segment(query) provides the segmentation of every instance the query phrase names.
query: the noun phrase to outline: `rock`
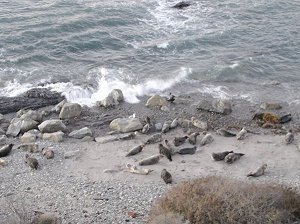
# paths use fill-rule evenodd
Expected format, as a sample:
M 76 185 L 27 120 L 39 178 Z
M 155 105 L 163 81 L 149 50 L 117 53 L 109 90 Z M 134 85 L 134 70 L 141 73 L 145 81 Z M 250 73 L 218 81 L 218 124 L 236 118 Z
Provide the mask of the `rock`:
M 4 129 L 0 127 L 0 134 L 5 134 L 7 133 L 3 130 Z
M 20 138 L 22 143 L 30 143 L 35 142 L 36 138 L 36 135 L 28 132 L 26 132 L 26 134 L 25 132 L 21 138 Z
M 230 100 L 222 99 L 216 99 L 212 101 L 212 105 L 214 109 L 215 112 L 223 114 L 223 115 L 227 115 L 231 113 L 232 111 L 232 109 Z
M 39 111 L 32 110 L 30 110 L 28 111 L 20 117 L 22 118 L 20 119 L 24 119 L 22 120 L 29 118 L 32 120 L 36 121 L 37 122 L 41 122 L 43 118 L 43 117 L 42 113 L 37 112 Z
M 107 96 L 106 98 L 100 101 L 97 101 L 96 105 L 100 107 L 102 106 L 103 107 L 107 108 L 112 107 L 118 104 L 118 102 L 115 102 L 115 101 L 112 96 Z
M 33 129 L 36 129 L 38 125 L 38 122 L 36 121 L 31 119 L 31 118 L 28 117 L 22 120 L 21 128 L 20 132 L 23 133 Z
M 5 135 L 1 135 L 0 138 L 0 146 L 5 145 L 7 141 L 7 137 Z
M 0 166 L 5 166 L 6 165 L 6 161 L 5 160 L 0 158 Z
M 38 145 L 39 144 L 33 143 L 25 143 L 27 144 L 22 144 L 17 147 L 17 149 L 19 149 L 23 151 L 26 151 L 31 153 L 35 153 L 39 152 Z
M 179 119 L 178 121 L 181 127 L 187 129 L 192 127 L 193 126 L 193 122 L 187 119 Z
M 16 117 L 18 118 L 22 118 L 20 117 L 26 113 L 27 112 L 23 109 L 20 110 L 16 112 Z
M 72 131 L 69 135 L 69 137 L 75 138 L 78 139 L 82 139 L 84 137 L 88 136 L 92 136 L 93 134 L 91 130 L 87 127 L 85 127 L 79 130 Z
M 95 138 L 95 141 L 102 144 L 109 142 L 121 140 L 126 140 L 134 138 L 136 134 L 131 132 L 132 133 L 119 134 L 115 135 L 111 135 L 100 137 Z
M 42 135 L 42 139 L 44 140 L 48 140 L 56 143 L 64 141 L 63 140 L 64 133 L 61 131 L 57 131 L 59 132 L 49 133 L 45 133 Z
M 77 150 L 73 151 L 68 151 L 64 153 L 64 157 L 65 159 L 69 159 L 73 157 L 78 157 L 80 154 L 80 150 Z
M 51 109 L 51 112 L 54 112 L 59 114 L 61 110 L 65 103 L 67 103 L 67 100 L 64 100 L 62 101 L 56 105 L 56 106 Z
M 157 123 L 153 126 L 155 126 L 155 130 L 157 131 L 161 131 L 163 126 L 161 123 Z
M 151 97 L 147 100 L 146 105 L 148 107 L 162 106 L 166 106 L 167 104 L 167 100 L 164 98 L 158 95 L 155 95 Z
M 0 113 L 0 122 L 4 120 L 5 118 L 3 117 L 5 116 Z
M 11 136 L 15 137 L 20 133 L 22 124 L 22 119 L 18 118 L 13 118 L 10 123 L 10 124 L 6 133 L 7 135 L 11 135 Z
M 57 218 L 55 214 L 51 213 L 44 213 L 40 214 L 36 217 L 33 219 L 32 224 L 61 224 L 61 221 Z
M 194 126 L 200 129 L 205 131 L 208 130 L 208 126 L 207 122 L 205 122 L 195 118 L 196 117 L 192 117 L 191 119 L 193 126 Z
M 165 112 L 169 112 L 170 110 L 170 108 L 166 106 L 162 106 L 161 109 L 161 110 Z
M 109 96 L 111 96 L 114 100 L 114 101 L 119 103 L 123 101 L 124 101 L 124 97 L 122 91 L 119 89 L 114 89 L 110 92 Z
M 110 107 L 117 105 L 121 102 L 124 101 L 124 97 L 122 91 L 119 89 L 113 89 L 106 98 L 102 100 L 97 102 L 97 106 Z
M 130 132 L 138 130 L 140 130 L 144 127 L 143 126 L 138 118 L 116 118 L 118 119 L 114 119 L 110 124 L 110 129 L 114 131 L 122 132 L 123 133 Z
M 81 114 L 82 110 L 81 106 L 79 104 L 75 103 L 65 103 L 62 108 L 60 112 L 59 117 L 61 119 L 67 119 L 77 117 Z
M 82 142 L 88 142 L 95 141 L 95 138 L 91 136 L 86 136 L 82 138 L 81 141 Z
M 268 110 L 277 110 L 282 109 L 282 106 L 278 103 L 269 103 L 265 102 L 266 103 L 262 103 L 260 106 L 261 109 Z
M 43 122 L 38 126 L 38 129 L 43 133 L 51 133 L 59 131 L 63 131 L 63 132 L 67 131 L 67 127 L 63 124 L 61 120 L 47 120 Z

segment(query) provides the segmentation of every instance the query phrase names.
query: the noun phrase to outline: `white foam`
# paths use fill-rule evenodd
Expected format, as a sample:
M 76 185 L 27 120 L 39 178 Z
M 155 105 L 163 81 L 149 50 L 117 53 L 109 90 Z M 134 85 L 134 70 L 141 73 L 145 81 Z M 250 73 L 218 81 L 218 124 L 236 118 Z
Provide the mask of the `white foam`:
M 33 85 L 28 83 L 22 84 L 21 84 L 15 79 L 12 81 L 8 81 L 4 83 L 5 87 L 0 89 L 0 96 L 4 96 L 13 97 L 17 96 L 27 91 L 32 88 L 33 88 Z
M 237 62 L 233 62 L 235 63 L 229 66 L 231 69 L 233 69 L 239 66 L 239 63 Z
M 164 43 L 160 43 L 156 45 L 158 48 L 167 48 L 169 46 L 169 42 L 162 42 Z

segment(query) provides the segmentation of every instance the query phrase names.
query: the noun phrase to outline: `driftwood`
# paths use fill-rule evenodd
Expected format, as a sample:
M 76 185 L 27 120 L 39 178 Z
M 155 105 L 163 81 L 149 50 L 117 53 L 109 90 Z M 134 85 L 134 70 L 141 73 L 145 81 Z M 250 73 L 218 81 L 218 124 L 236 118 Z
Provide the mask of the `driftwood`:
M 14 97 L 0 97 L 0 112 L 1 114 L 5 114 L 15 112 L 21 109 L 36 109 L 47 106 L 52 105 L 54 105 L 64 100 L 64 97 L 59 94 L 60 93 L 50 91 L 50 90 L 42 88 L 36 88 L 28 91 L 20 96 Z

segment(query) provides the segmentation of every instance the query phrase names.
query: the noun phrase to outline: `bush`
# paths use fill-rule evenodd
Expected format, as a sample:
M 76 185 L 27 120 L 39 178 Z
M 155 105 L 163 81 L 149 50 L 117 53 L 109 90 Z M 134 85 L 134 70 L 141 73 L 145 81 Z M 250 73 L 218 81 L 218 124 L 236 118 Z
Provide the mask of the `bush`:
M 300 223 L 300 195 L 291 189 L 280 186 L 276 186 L 269 184 L 251 184 L 243 182 L 226 179 L 214 176 L 215 177 L 206 177 L 179 184 L 171 190 L 162 198 L 157 201 L 153 206 L 150 212 L 150 223 L 155 223 L 154 220 L 160 216 L 168 213 L 181 215 L 192 224 L 206 224 L 213 223 L 228 224 L 273 223 Z M 170 223 L 161 221 L 161 223 Z

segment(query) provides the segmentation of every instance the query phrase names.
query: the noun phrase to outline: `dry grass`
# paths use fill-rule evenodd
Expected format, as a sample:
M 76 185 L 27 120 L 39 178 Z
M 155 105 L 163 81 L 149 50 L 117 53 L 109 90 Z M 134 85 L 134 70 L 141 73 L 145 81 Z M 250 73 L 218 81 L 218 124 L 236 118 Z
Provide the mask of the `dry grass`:
M 155 224 L 155 220 L 158 216 L 170 213 L 174 214 L 178 214 L 182 216 L 192 224 L 208 224 L 212 223 L 229 224 L 249 224 L 253 223 L 276 224 L 282 223 L 286 224 L 291 223 L 300 223 L 300 195 L 294 191 L 284 187 L 267 184 L 252 184 L 230 180 L 218 177 L 206 177 L 180 184 L 167 193 L 166 196 L 157 201 L 151 209 L 149 222 Z M 170 223 L 168 221 L 160 223 Z

